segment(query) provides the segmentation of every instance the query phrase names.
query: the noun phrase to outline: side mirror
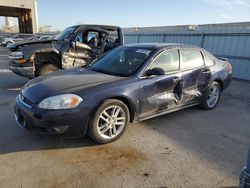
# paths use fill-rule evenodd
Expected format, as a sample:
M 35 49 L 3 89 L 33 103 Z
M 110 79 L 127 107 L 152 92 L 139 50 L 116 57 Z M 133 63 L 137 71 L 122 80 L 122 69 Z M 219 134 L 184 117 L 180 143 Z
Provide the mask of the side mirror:
M 165 71 L 163 69 L 156 67 L 157 68 L 149 69 L 145 72 L 146 77 L 147 76 L 151 76 L 158 75 L 158 76 L 161 75 L 165 75 Z

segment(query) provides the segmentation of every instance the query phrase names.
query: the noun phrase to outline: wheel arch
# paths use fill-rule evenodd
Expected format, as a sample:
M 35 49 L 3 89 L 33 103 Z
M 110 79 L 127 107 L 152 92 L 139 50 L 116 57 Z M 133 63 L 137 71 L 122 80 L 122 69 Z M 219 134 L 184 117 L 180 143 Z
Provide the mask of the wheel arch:
M 213 81 L 218 83 L 220 86 L 222 91 L 224 88 L 224 84 L 222 80 L 220 79 L 214 79 Z
M 8 40 L 6 43 L 6 48 L 8 44 L 13 44 L 15 42 L 12 40 Z
M 129 110 L 130 118 L 129 122 L 131 123 L 135 120 L 136 116 L 136 107 L 134 103 L 133 104 L 132 100 L 125 96 L 121 95 L 113 95 L 115 96 L 110 96 L 101 100 L 91 111 L 90 114 L 94 114 L 97 110 L 104 102 L 105 101 L 110 99 L 114 99 L 118 100 L 122 102 L 127 106 Z M 91 120 L 92 117 L 89 117 L 87 121 L 88 122 L 84 132 L 84 135 L 86 135 L 89 130 L 89 127 Z
M 93 110 L 94 113 L 99 107 L 100 106 L 104 103 L 104 101 L 111 99 L 115 99 L 120 101 L 122 102 L 128 107 L 130 115 L 130 119 L 129 122 L 133 122 L 135 120 L 136 112 L 136 107 L 132 100 L 125 96 L 121 95 L 113 95 L 115 96 L 110 96 L 101 100 L 102 101 L 98 103 Z
M 135 118 L 136 110 L 135 104 L 132 102 L 132 100 L 125 96 L 114 96 L 109 98 L 108 98 L 105 100 L 110 99 L 116 99 L 121 101 L 128 107 L 130 115 L 130 119 L 129 122 L 133 122 Z
M 31 57 L 32 58 L 30 58 L 33 63 L 33 65 L 35 69 L 34 71 L 36 71 L 37 67 L 41 65 L 41 62 L 36 62 L 36 58 L 40 56 L 43 56 L 44 59 L 48 59 L 52 58 L 51 63 L 52 64 L 53 64 L 59 67 L 60 68 L 62 68 L 61 57 L 60 53 L 59 52 L 59 51 L 52 49 L 41 49 L 36 51 L 35 51 Z M 46 62 L 45 61 L 43 62 L 42 63 L 42 64 Z

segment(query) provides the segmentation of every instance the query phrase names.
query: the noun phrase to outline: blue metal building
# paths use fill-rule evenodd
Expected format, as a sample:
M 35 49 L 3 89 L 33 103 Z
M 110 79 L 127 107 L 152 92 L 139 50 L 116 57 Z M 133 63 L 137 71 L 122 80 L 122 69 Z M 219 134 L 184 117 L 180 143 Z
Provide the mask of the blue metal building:
M 243 23 L 213 24 L 205 25 L 190 25 L 176 26 L 154 27 L 148 27 L 126 28 L 122 29 L 124 30 L 125 43 L 138 43 L 153 42 L 176 43 L 182 43 L 194 45 L 199 46 L 206 49 L 215 55 L 215 56 L 228 58 L 231 63 L 233 67 L 233 77 L 246 80 L 250 80 L 250 22 L 245 22 Z

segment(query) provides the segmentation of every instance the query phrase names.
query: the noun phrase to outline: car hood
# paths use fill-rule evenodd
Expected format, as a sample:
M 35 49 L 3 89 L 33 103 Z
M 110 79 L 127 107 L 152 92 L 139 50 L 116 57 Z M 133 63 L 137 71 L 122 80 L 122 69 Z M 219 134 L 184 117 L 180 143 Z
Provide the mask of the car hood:
M 9 49 L 14 49 L 18 47 L 19 46 L 34 44 L 48 43 L 52 43 L 52 42 L 56 40 L 54 39 L 49 39 L 47 40 L 24 40 L 17 42 L 14 43 L 8 46 Z
M 67 70 L 63 70 L 52 73 L 46 76 L 36 78 L 28 82 L 24 87 L 22 91 L 22 94 L 26 97 L 34 102 L 39 102 L 45 98 L 56 95 L 65 93 L 68 90 L 72 90 L 75 88 L 78 90 L 83 89 L 96 85 L 114 81 L 121 79 L 124 79 L 124 77 L 121 77 L 109 75 L 97 72 L 82 68 L 78 68 L 78 69 Z

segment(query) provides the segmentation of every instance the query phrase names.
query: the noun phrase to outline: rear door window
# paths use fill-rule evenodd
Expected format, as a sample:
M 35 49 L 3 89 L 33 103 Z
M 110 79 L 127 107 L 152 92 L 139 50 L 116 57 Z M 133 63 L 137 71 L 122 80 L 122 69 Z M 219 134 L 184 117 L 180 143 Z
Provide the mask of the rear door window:
M 204 62 L 203 57 L 200 51 L 195 49 L 182 49 L 180 50 L 182 59 L 181 68 L 183 70 L 193 69 L 202 67 L 204 66 Z
M 216 57 L 215 57 L 210 53 L 206 51 L 202 53 L 204 54 L 203 55 L 205 59 L 205 65 L 208 66 L 214 66 L 215 64 Z

